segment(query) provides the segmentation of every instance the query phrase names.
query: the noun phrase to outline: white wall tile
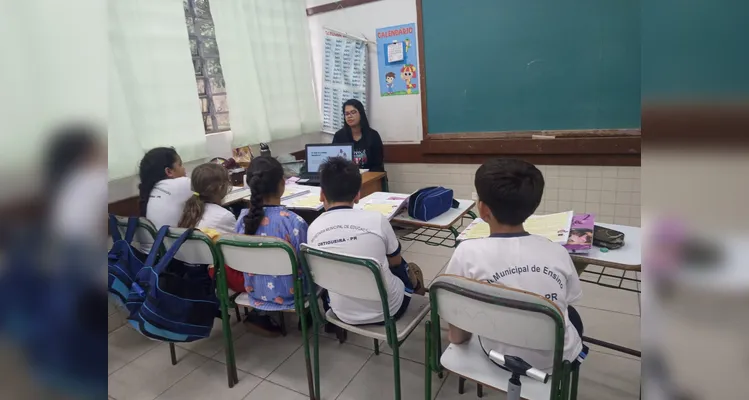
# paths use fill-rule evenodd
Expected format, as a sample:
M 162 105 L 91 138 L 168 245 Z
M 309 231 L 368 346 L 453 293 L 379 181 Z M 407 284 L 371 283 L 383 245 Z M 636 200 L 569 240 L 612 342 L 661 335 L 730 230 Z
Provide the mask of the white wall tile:
M 602 174 L 603 178 L 616 178 L 617 176 L 617 171 L 616 167 L 603 167 Z
M 632 194 L 631 192 L 631 197 L 630 204 L 639 206 L 641 203 L 641 193 L 637 192 L 633 192 Z
M 603 178 L 602 181 L 602 190 L 607 191 L 615 191 L 617 186 L 617 182 L 616 179 L 612 178 Z
M 586 193 L 586 197 L 585 201 L 588 203 L 600 203 L 601 201 L 601 192 L 596 190 L 588 190 Z
M 578 212 L 588 212 L 596 215 L 596 221 L 640 226 L 641 183 L 639 167 L 564 166 L 550 165 L 536 166 L 542 171 L 545 182 L 545 194 L 536 213 L 554 213 L 572 209 Z M 479 166 L 475 164 L 387 164 L 390 190 L 394 192 L 410 193 L 425 186 L 440 185 L 453 189 L 457 198 L 470 198 L 475 189 L 473 184 L 475 173 Z
M 576 190 L 582 190 L 586 189 L 587 185 L 587 179 L 584 177 L 576 177 L 574 178 L 573 179 L 573 189 Z
M 616 203 L 616 192 L 610 191 L 602 191 L 601 194 L 601 202 L 603 203 L 612 204 Z
M 617 191 L 616 194 L 616 204 L 625 205 L 627 205 L 631 203 L 631 193 L 627 192 L 623 192 Z
M 617 179 L 616 181 L 617 187 L 616 191 L 625 192 L 631 192 L 633 191 L 634 183 L 634 179 Z
M 589 190 L 602 190 L 602 185 L 603 179 L 599 177 L 588 177 L 587 180 L 587 184 L 586 188 Z
M 597 215 L 600 213 L 600 208 L 601 204 L 599 203 L 585 203 L 585 212 Z

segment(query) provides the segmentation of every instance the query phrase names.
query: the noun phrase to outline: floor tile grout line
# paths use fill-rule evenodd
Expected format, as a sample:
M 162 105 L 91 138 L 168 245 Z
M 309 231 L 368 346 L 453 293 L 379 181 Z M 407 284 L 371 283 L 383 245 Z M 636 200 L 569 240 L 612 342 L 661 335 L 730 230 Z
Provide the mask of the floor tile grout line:
M 210 359 L 204 356 L 198 354 L 199 357 L 203 358 L 203 362 L 198 364 L 198 365 L 183 376 L 170 386 L 164 390 L 154 397 L 154 400 L 156 400 L 165 393 L 173 387 L 179 383 L 192 373 L 207 363 Z M 179 363 L 179 360 L 177 360 L 177 364 Z M 176 365 L 172 365 L 172 367 L 175 367 Z M 169 342 L 165 342 L 163 343 L 167 343 Z
M 335 400 L 338 400 L 340 397 L 355 379 L 358 375 L 371 359 L 375 356 L 374 351 L 372 351 L 367 359 L 344 387 L 341 391 L 336 397 Z M 321 391 L 321 395 L 322 397 L 322 393 Z
M 601 311 L 608 312 L 616 314 L 620 314 L 641 318 L 641 315 L 638 315 L 625 312 L 609 310 L 599 308 L 585 305 L 578 304 L 574 304 L 572 305 L 576 308 L 583 308 L 596 310 Z M 584 319 L 583 321 L 583 325 L 585 323 Z

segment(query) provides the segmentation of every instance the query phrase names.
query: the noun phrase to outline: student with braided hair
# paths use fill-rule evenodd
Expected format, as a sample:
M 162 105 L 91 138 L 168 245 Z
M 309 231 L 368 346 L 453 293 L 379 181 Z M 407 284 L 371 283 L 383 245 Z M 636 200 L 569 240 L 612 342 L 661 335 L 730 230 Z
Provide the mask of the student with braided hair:
M 275 158 L 260 155 L 252 160 L 246 174 L 247 183 L 251 191 L 250 208 L 241 211 L 236 227 L 236 232 L 242 234 L 277 237 L 287 241 L 298 254 L 301 244 L 306 243 L 308 226 L 304 219 L 281 205 L 281 198 L 285 189 L 285 184 L 283 167 Z M 294 275 L 273 276 L 244 274 L 245 289 L 248 293 L 255 309 L 265 311 L 279 311 L 294 309 Z M 275 334 L 281 330 L 267 315 L 253 313 L 248 321 L 263 334 Z

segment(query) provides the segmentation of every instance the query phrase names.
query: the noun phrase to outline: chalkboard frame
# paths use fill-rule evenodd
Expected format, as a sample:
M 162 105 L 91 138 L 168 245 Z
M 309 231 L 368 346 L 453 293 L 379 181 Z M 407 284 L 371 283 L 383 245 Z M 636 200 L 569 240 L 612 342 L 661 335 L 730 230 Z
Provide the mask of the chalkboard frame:
M 464 132 L 430 134 L 428 127 L 427 86 L 426 82 L 427 66 L 425 59 L 425 48 L 423 12 L 423 0 L 415 0 L 417 15 L 417 47 L 419 62 L 420 95 L 422 115 L 422 131 L 423 139 L 421 149 L 424 154 L 516 154 L 557 155 L 585 154 L 596 155 L 641 155 L 641 129 L 590 129 L 568 130 L 526 131 Z M 534 139 L 533 135 L 554 136 L 554 139 Z

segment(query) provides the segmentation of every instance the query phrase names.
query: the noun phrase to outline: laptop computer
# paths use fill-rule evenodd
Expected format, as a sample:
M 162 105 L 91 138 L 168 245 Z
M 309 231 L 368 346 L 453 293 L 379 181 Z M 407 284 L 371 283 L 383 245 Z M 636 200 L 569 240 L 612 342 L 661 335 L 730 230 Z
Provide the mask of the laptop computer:
M 341 157 L 353 162 L 353 144 L 307 144 L 305 148 L 306 156 L 305 161 L 306 171 L 299 176 L 300 180 L 296 183 L 317 186 L 320 184 L 319 171 L 320 166 L 330 157 Z

